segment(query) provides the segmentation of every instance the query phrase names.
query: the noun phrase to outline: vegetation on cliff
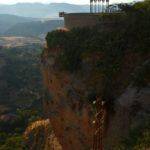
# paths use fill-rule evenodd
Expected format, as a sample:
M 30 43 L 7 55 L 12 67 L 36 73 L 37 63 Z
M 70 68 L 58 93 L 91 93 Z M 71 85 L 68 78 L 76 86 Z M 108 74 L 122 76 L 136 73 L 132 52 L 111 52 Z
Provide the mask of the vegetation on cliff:
M 123 9 L 123 14 L 119 16 L 120 17 L 120 22 L 115 23 L 113 14 L 107 15 L 104 14 L 102 19 L 108 19 L 109 16 L 110 21 L 114 22 L 113 26 L 111 27 L 107 25 L 102 28 L 98 25 L 93 28 L 75 28 L 69 31 L 64 31 L 60 30 L 51 32 L 46 37 L 48 48 L 46 51 L 49 59 L 52 57 L 54 50 L 57 54 L 56 59 L 54 66 L 54 68 L 62 71 L 66 71 L 70 75 L 77 76 L 81 75 L 80 78 L 87 78 L 83 75 L 86 75 L 85 70 L 91 71 L 86 73 L 91 77 L 91 80 L 93 84 L 89 83 L 90 77 L 86 84 L 88 87 L 92 89 L 88 94 L 89 97 L 84 97 L 84 100 L 95 100 L 95 97 L 100 95 L 102 99 L 106 101 L 107 107 L 109 112 L 115 109 L 114 102 L 124 91 L 128 87 L 132 86 L 138 88 L 137 93 L 141 88 L 149 86 L 149 67 L 150 63 L 149 58 L 150 36 L 150 1 L 146 0 L 146 1 L 137 3 L 132 6 L 125 5 L 121 5 L 122 11 Z M 144 127 L 139 125 L 139 127 L 131 129 L 129 136 L 123 140 L 120 147 L 118 144 L 116 149 L 133 149 L 138 150 L 142 148 L 149 148 L 149 135 L 150 131 L 147 126 Z M 145 126 L 147 119 L 141 121 Z M 99 78 L 101 81 L 100 83 Z
M 108 95 L 107 91 L 111 92 L 115 81 L 114 78 L 120 74 L 124 59 L 125 55 L 136 55 L 143 60 L 133 62 L 134 67 L 138 65 L 140 69 L 136 68 L 135 76 L 133 71 L 127 75 L 126 86 L 132 81 L 137 82 L 133 84 L 139 86 L 145 85 L 149 81 L 147 76 L 149 69 L 147 69 L 149 65 L 148 57 L 142 57 L 144 56 L 148 56 L 150 44 L 150 32 L 149 28 L 150 24 L 150 1 L 139 2 L 132 6 L 127 5 L 123 5 L 119 6 L 126 12 L 119 16 L 122 21 L 113 28 L 107 31 L 105 29 L 107 26 L 103 30 L 97 26 L 94 28 L 79 28 L 73 29 L 67 32 L 61 31 L 55 31 L 48 33 L 47 38 L 46 36 L 48 48 L 54 48 L 61 49 L 61 53 L 59 53 L 58 59 L 59 67 L 64 70 L 67 70 L 71 72 L 75 72 L 82 68 L 85 57 L 91 53 L 95 53 L 102 57 L 95 62 L 95 68 L 104 75 L 104 90 L 103 94 L 105 95 L 104 97 Z M 103 20 L 109 17 L 110 21 L 114 19 L 113 14 L 107 15 L 103 15 Z

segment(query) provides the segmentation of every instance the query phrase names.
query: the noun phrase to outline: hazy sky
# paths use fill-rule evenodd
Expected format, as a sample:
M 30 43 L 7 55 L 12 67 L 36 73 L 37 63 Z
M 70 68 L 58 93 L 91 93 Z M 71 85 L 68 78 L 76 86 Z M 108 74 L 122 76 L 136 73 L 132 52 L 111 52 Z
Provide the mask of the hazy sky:
M 3 4 L 12 4 L 22 2 L 34 2 L 47 3 L 51 3 L 55 2 L 59 3 L 60 2 L 64 2 L 78 4 L 88 4 L 89 2 L 89 0 L 0 0 L 0 3 Z M 118 2 L 131 2 L 134 0 L 110 0 L 110 2 L 114 3 L 115 1 L 115 3 Z

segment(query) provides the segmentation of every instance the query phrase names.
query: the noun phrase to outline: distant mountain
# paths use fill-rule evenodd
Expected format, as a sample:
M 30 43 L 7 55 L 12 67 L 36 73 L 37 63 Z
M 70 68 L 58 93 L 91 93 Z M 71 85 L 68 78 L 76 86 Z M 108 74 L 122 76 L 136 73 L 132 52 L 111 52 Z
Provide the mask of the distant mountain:
M 42 36 L 46 34 L 47 32 L 51 31 L 60 27 L 63 27 L 64 21 L 62 20 L 50 20 L 48 21 L 35 21 L 23 23 L 19 23 L 8 29 L 4 34 L 4 35 L 11 36 L 27 36 L 25 37 L 32 36 Z
M 33 3 L 16 3 L 18 4 L 10 5 L 0 5 L 0 14 L 8 14 L 21 16 L 25 17 L 42 18 L 54 18 L 58 17 L 58 13 L 62 11 L 69 12 L 88 12 L 89 10 L 89 6 L 87 5 L 78 5 L 63 3 L 53 3 L 49 4 Z
M 36 19 L 30 18 L 17 16 L 13 15 L 5 14 L 0 14 L 0 34 L 4 33 L 4 31 L 5 33 L 7 29 L 8 31 L 8 29 L 16 24 L 20 23 L 24 23 L 34 21 L 38 19 Z

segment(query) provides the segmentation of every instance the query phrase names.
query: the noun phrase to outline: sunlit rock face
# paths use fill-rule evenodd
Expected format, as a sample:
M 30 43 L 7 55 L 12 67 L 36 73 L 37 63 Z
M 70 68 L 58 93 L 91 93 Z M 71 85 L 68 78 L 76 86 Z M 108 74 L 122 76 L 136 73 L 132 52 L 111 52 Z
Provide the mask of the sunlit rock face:
M 73 150 L 80 149 L 78 150 L 90 149 L 90 148 L 92 144 L 92 122 L 93 114 L 91 105 L 90 105 L 86 99 L 87 99 L 88 86 L 86 86 L 87 79 L 91 76 L 84 74 L 83 76 L 80 72 L 76 74 L 72 74 L 68 72 L 61 71 L 57 68 L 56 59 L 55 60 L 56 55 L 55 50 L 49 55 L 45 49 L 45 54 L 43 55 L 44 59 L 43 74 L 44 78 L 44 82 L 46 89 L 45 88 L 46 91 L 44 99 L 44 109 L 47 115 L 50 119 L 51 123 L 55 133 L 59 140 L 64 150 Z
M 61 50 L 56 48 L 52 49 L 45 49 L 42 58 L 42 67 L 44 83 L 45 87 L 44 102 L 44 109 L 46 116 L 50 119 L 53 130 L 61 145 L 64 150 L 88 150 L 92 147 L 93 139 L 93 129 L 94 111 L 92 103 L 95 99 L 95 93 L 101 96 L 101 92 L 103 87 L 103 75 L 97 71 L 94 67 L 95 62 L 103 56 L 96 53 L 84 56 L 81 69 L 73 73 L 66 71 L 60 69 L 59 66 L 57 57 Z M 125 60 L 120 71 L 115 78 L 116 87 L 112 91 L 118 96 L 115 103 L 115 111 L 112 115 L 111 113 L 109 119 L 107 126 L 107 131 L 104 138 L 104 147 L 108 150 L 116 150 L 116 145 L 118 145 L 122 137 L 127 137 L 129 128 L 132 124 L 139 121 L 139 117 L 135 117 L 139 115 L 138 110 L 134 117 L 130 113 L 132 112 L 132 105 L 138 103 L 143 106 L 143 110 L 139 110 L 143 114 L 148 108 L 149 104 L 148 100 L 150 96 L 148 93 L 149 89 L 141 89 L 140 94 L 137 89 L 130 86 L 130 82 L 128 80 L 129 74 L 137 67 L 137 62 L 143 59 L 135 54 L 126 53 L 123 58 Z
M 49 119 L 44 119 L 46 120 L 40 120 L 36 121 L 29 125 L 24 134 L 24 137 L 26 145 L 30 150 L 52 150 L 50 149 L 55 150 L 62 150 L 62 148 L 55 135 L 51 128 L 50 122 Z

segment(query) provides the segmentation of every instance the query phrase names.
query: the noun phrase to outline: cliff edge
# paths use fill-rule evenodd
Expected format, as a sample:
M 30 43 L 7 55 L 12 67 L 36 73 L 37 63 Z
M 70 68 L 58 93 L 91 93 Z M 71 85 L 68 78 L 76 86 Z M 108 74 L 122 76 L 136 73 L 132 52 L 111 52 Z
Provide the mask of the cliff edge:
M 150 23 L 150 16 L 143 4 L 140 9 L 134 6 L 132 11 L 128 11 L 123 15 L 119 26 L 112 25 L 107 31 L 107 25 L 103 30 L 97 26 L 94 28 L 78 28 L 67 31 L 58 30 L 48 33 L 46 40 L 47 40 L 47 48 L 43 51 L 42 58 L 42 68 L 45 88 L 44 99 L 44 109 L 47 116 L 50 120 L 51 125 L 58 140 L 64 150 L 90 150 L 93 143 L 93 121 L 95 118 L 95 107 L 93 103 L 98 97 L 105 102 L 106 117 L 105 122 L 103 143 L 106 150 L 120 149 L 122 140 L 130 136 L 130 130 L 133 128 L 137 128 L 143 124 L 143 128 L 138 130 L 144 132 L 147 128 L 150 113 L 149 108 L 150 104 L 149 100 L 150 96 L 149 91 L 149 49 L 150 45 L 149 41 L 150 33 L 149 27 Z M 122 145 L 127 148 L 128 149 L 132 149 L 138 140 L 133 144 Z M 138 13 L 141 8 L 143 13 Z M 114 18 L 112 13 L 110 20 Z M 149 146 L 145 144 L 145 148 L 149 148 Z M 140 133 L 137 137 L 142 136 Z M 128 148 L 125 146 L 131 146 Z

